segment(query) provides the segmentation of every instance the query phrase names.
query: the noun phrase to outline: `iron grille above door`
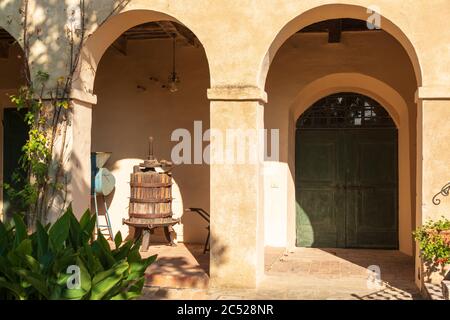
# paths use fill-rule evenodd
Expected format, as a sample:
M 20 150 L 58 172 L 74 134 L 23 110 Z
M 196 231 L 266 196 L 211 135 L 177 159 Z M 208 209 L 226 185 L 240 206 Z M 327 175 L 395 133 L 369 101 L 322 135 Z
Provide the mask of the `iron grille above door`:
M 353 129 L 364 128 L 395 128 L 396 126 L 389 114 L 378 102 L 364 95 L 352 93 L 337 93 L 323 98 L 315 103 L 297 120 L 297 129 L 312 129 L 349 128 Z

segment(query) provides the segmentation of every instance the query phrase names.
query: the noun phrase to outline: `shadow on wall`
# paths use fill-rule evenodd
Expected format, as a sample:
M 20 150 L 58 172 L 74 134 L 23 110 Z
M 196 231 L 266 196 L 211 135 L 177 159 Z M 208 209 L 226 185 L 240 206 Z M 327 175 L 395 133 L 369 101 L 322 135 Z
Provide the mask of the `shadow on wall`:
M 85 194 L 91 190 L 90 181 L 86 181 L 77 177 L 73 177 L 72 172 L 67 170 L 64 174 L 66 182 L 66 185 L 70 185 L 70 189 L 65 191 L 71 192 L 71 199 L 78 197 L 85 199 Z M 77 168 L 81 167 L 80 160 L 72 154 L 70 156 L 71 167 L 77 167 Z M 90 209 L 89 203 L 86 203 L 85 206 L 87 208 L 77 208 L 77 212 L 74 213 L 78 216 L 83 213 L 83 211 Z M 57 198 L 57 204 L 66 203 L 67 205 L 67 201 L 63 198 L 64 194 L 59 194 Z M 55 221 L 56 219 L 52 217 L 52 221 Z M 90 214 L 94 214 L 93 210 Z M 81 195 L 83 196 L 76 196 Z
M 2 120 L 4 121 L 0 136 L 1 143 L 0 150 L 1 187 L 3 192 L 3 182 L 11 185 L 18 191 L 22 191 L 24 183 L 20 183 L 15 186 L 12 176 L 18 173 L 24 178 L 26 174 L 18 166 L 19 160 L 23 153 L 22 149 L 23 145 L 28 138 L 29 127 L 25 124 L 24 116 L 27 110 L 16 111 L 15 106 L 11 101 L 10 96 L 16 94 L 19 87 L 25 85 L 23 61 L 23 51 L 11 36 L 11 40 L 7 39 L 8 45 L 5 50 L 1 52 L 0 65 L 2 72 L 0 76 L 0 109 Z M 73 176 L 72 168 L 81 168 L 80 160 L 69 151 L 72 140 L 72 129 L 73 121 L 69 119 L 67 123 L 68 127 L 65 138 L 61 130 L 55 142 L 55 160 L 64 163 L 64 167 L 52 173 L 58 176 L 58 186 L 48 192 L 47 197 L 50 198 L 43 223 L 55 221 L 64 210 L 70 205 L 69 200 L 75 198 L 80 194 L 84 194 L 90 186 L 83 180 Z M 20 204 L 16 205 L 2 192 L 1 202 L 4 206 L 1 210 L 9 216 L 19 211 L 24 206 Z M 89 207 L 89 203 L 85 203 L 76 213 L 80 214 Z M 9 108 L 10 114 L 6 117 L 5 108 Z M 62 144 L 69 147 L 61 148 Z
M 77 29 L 77 24 L 81 16 L 77 1 L 63 1 L 43 0 L 43 1 L 29 1 L 27 26 L 29 43 L 29 47 L 36 47 L 36 42 L 40 50 L 31 50 L 29 58 L 30 66 L 30 74 L 34 78 L 40 70 L 47 73 L 51 76 L 48 85 L 49 89 L 57 86 L 57 78 L 68 76 L 74 66 L 75 59 L 71 54 L 72 50 L 66 27 Z M 64 186 L 61 190 L 57 190 L 52 194 L 55 198 L 51 206 L 51 210 L 48 220 L 53 222 L 64 206 L 68 204 L 65 192 L 70 191 L 72 199 L 80 195 L 85 195 L 90 188 L 89 182 L 83 180 L 78 177 L 72 177 L 72 172 L 66 171 L 56 173 L 62 178 Z M 0 1 L 0 28 L 5 28 L 15 39 L 21 39 L 23 34 L 23 18 L 19 9 L 23 9 L 24 0 L 12 0 L 10 1 Z M 85 20 L 87 24 L 87 29 L 91 29 L 91 24 L 100 24 L 114 12 L 121 10 L 130 1 L 115 0 L 106 2 L 101 6 L 101 10 L 96 10 L 87 2 L 85 9 Z M 65 163 L 69 163 L 73 167 L 82 167 L 80 160 L 71 155 L 64 155 Z M 77 212 L 89 208 L 89 202 L 82 204 L 83 208 L 77 208 Z M 75 35 L 75 53 L 78 49 L 79 39 Z M 48 59 L 57 55 L 58 59 Z
M 78 24 L 72 21 L 79 21 L 80 13 L 78 1 L 66 1 L 42 0 L 42 1 L 29 1 L 29 16 L 33 15 L 33 18 L 28 17 L 28 25 L 30 46 L 34 45 L 34 42 L 39 42 L 39 50 L 32 50 L 30 53 L 30 66 L 32 78 L 39 71 L 48 72 L 56 87 L 56 79 L 62 76 L 67 76 L 73 61 L 71 61 L 71 48 L 66 27 L 75 27 L 76 30 Z M 23 31 L 22 22 L 23 20 L 19 9 L 23 8 L 24 0 L 12 0 L 0 2 L 0 10 L 2 14 L 2 19 L 0 26 L 4 28 L 9 32 L 17 39 L 22 38 Z M 90 29 L 95 23 L 99 25 L 113 14 L 120 11 L 127 6 L 130 0 L 114 0 L 105 2 L 100 6 L 95 6 L 91 5 L 86 0 L 85 9 L 85 13 L 86 29 Z M 54 70 L 59 70 L 59 72 L 65 72 L 65 74 L 55 74 Z M 76 35 L 75 40 L 77 46 L 79 40 Z M 60 59 L 50 59 L 47 57 L 57 57 Z M 3 22 L 3 16 L 7 18 Z

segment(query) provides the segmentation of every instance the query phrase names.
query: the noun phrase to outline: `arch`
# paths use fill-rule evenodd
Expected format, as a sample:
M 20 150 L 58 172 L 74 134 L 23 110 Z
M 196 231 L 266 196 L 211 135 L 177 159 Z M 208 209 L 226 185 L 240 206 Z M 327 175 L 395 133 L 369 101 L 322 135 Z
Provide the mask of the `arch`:
M 93 92 L 96 71 L 101 59 L 106 51 L 120 35 L 129 29 L 144 23 L 164 20 L 178 23 L 184 25 L 192 31 L 190 28 L 171 15 L 158 11 L 142 9 L 133 9 L 118 14 L 110 18 L 90 35 L 82 49 L 76 73 L 74 77 L 73 85 L 73 89 L 92 94 Z M 209 68 L 209 60 L 205 47 L 204 47 L 206 58 Z
M 14 30 L 10 25 L 6 24 L 0 24 L 0 29 L 4 29 L 13 39 L 14 37 L 15 43 L 17 43 L 20 47 L 22 51 L 24 49 L 23 44 L 24 43 L 18 40 L 21 38 L 20 31 L 18 30 Z
M 345 4 L 328 4 L 312 8 L 302 13 L 286 23 L 278 33 L 270 44 L 263 59 L 260 64 L 259 72 L 257 80 L 261 88 L 264 88 L 270 65 L 279 49 L 289 37 L 305 27 L 314 23 L 331 19 L 348 18 L 363 20 L 365 21 L 370 15 L 367 7 L 357 5 Z M 422 85 L 422 73 L 419 59 L 417 53 L 413 44 L 408 37 L 394 22 L 381 14 L 381 28 L 395 38 L 402 46 L 408 55 L 413 66 L 418 87 Z
M 91 150 L 107 150 L 113 153 L 109 165 L 116 178 L 116 191 L 110 205 L 112 228 L 121 228 L 122 234 L 127 234 L 129 228 L 121 223 L 127 212 L 122 210 L 128 206 L 130 189 L 128 184 L 130 168 L 142 157 L 139 136 L 146 132 L 158 141 L 158 151 L 170 158 L 170 131 L 186 126 L 185 118 L 178 115 L 182 112 L 176 112 L 167 118 L 165 104 L 177 110 L 182 110 L 182 98 L 189 94 L 195 103 L 195 112 L 204 121 L 209 118 L 209 104 L 205 94 L 210 81 L 209 64 L 203 48 L 186 48 L 187 55 L 179 52 L 176 56 L 178 73 L 185 67 L 185 71 L 194 72 L 202 86 L 196 86 L 197 81 L 183 81 L 184 74 L 181 74 L 181 82 L 199 90 L 197 91 L 180 89 L 177 94 L 164 94 L 162 88 L 164 79 L 159 83 L 153 83 L 149 76 L 161 77 L 165 62 L 173 60 L 159 60 L 168 57 L 172 49 L 172 40 L 134 42 L 127 57 L 112 51 L 107 53 L 113 42 L 125 32 L 136 26 L 151 22 L 164 21 L 180 22 L 172 16 L 164 13 L 145 9 L 126 11 L 113 16 L 95 30 L 85 43 L 74 81 L 74 90 L 92 94 L 95 86 L 95 93 L 99 95 L 98 105 L 95 95 L 92 103 L 97 104 L 91 111 L 92 115 L 89 143 Z M 186 187 L 190 175 L 194 175 L 189 170 L 199 170 L 200 165 L 179 170 L 173 192 L 178 193 L 173 205 L 174 216 L 180 216 L 184 213 L 182 200 L 191 201 L 196 196 L 195 189 Z M 203 236 L 192 231 L 197 217 L 193 215 L 174 228 L 177 234 L 191 240 Z M 126 140 L 131 136 L 134 143 L 118 144 L 108 144 L 113 139 L 119 139 L 125 135 L 111 128 L 118 126 L 128 132 Z M 206 174 L 210 168 L 203 165 L 201 173 L 203 191 L 209 195 L 209 178 Z M 209 198 L 204 196 L 200 206 L 208 209 Z M 116 101 L 126 99 L 130 105 L 125 108 Z M 191 65 L 180 61 L 198 61 L 201 65 Z M 168 120 L 163 122 L 153 115 L 158 113 Z M 135 83 L 136 78 L 147 79 L 147 83 Z M 152 109 L 143 101 L 159 101 L 151 105 Z M 120 65 L 111 57 L 120 58 Z M 161 94 L 152 90 L 161 87 Z M 144 85 L 135 92 L 136 85 Z M 107 115 L 116 115 L 106 121 Z M 190 99 L 185 99 L 183 103 L 191 103 Z M 111 95 L 116 99 L 108 99 Z M 133 82 L 134 85 L 126 86 Z M 191 59 L 195 54 L 195 60 Z M 142 74 L 137 75 L 142 70 Z
M 398 165 L 399 179 L 399 247 L 401 251 L 409 255 L 413 255 L 413 243 L 411 232 L 413 224 L 412 217 L 412 204 L 413 198 L 411 184 L 411 142 L 409 116 L 407 103 L 397 91 L 382 81 L 366 75 L 357 73 L 338 73 L 325 76 L 314 81 L 305 86 L 298 94 L 291 106 L 288 130 L 288 142 L 289 156 L 288 163 L 291 173 L 290 185 L 295 190 L 295 142 L 295 131 L 297 119 L 313 104 L 320 99 L 329 95 L 341 92 L 353 92 L 365 95 L 379 102 L 387 110 L 397 126 L 399 137 L 398 141 L 399 149 Z M 289 224 L 295 225 L 295 201 L 289 204 L 288 217 Z M 288 228 L 287 243 L 292 245 L 295 238 L 295 228 Z
M 308 108 L 315 102 L 321 98 L 339 92 L 344 92 L 346 91 L 359 93 L 368 96 L 382 104 L 387 110 L 399 129 L 404 125 L 408 125 L 408 108 L 406 103 L 402 96 L 394 89 L 384 82 L 370 76 L 358 73 L 338 73 L 331 74 L 315 80 L 304 87 L 295 98 L 290 109 L 293 117 L 297 119 Z

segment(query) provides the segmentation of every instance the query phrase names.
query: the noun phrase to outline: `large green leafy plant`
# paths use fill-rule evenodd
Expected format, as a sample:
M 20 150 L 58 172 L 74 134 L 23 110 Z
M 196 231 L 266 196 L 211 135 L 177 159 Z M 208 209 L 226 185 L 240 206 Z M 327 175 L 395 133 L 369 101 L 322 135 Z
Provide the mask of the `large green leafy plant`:
M 38 222 L 35 233 L 28 234 L 26 226 L 22 218 L 18 215 L 14 215 L 12 223 L 0 223 L 0 299 L 32 299 L 36 300 L 59 299 L 88 299 L 92 300 L 107 299 L 132 299 L 140 296 L 145 280 L 145 271 L 150 264 L 155 261 L 156 255 L 143 260 L 139 253 L 140 242 L 133 243 L 129 241 L 122 244 L 122 238 L 119 232 L 115 237 L 113 250 L 106 239 L 100 234 L 94 242 L 91 238 L 95 227 L 95 217 L 88 210 L 78 222 L 70 207 L 52 226 L 44 226 Z

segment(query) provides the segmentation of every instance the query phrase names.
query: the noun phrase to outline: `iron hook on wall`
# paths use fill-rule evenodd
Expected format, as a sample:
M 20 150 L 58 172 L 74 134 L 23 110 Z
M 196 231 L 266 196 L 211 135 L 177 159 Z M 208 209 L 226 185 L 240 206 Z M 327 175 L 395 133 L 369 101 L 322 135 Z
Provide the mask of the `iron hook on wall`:
M 450 182 L 449 182 L 435 195 L 433 197 L 432 201 L 434 205 L 438 205 L 441 203 L 441 199 L 437 198 L 440 196 L 449 196 L 450 192 Z

